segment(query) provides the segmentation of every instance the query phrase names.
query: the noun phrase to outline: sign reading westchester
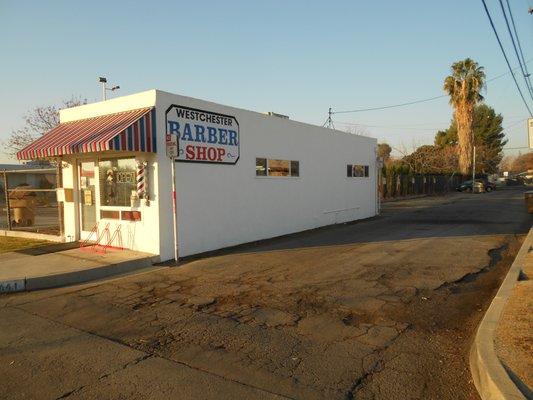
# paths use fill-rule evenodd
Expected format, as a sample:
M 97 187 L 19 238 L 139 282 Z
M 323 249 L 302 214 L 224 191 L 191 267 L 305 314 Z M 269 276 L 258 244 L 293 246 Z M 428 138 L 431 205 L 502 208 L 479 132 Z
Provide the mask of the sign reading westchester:
M 239 125 L 235 117 L 216 113 L 179 106 L 172 106 L 167 112 L 167 135 L 176 135 L 178 139 L 178 153 L 176 160 L 180 161 L 205 162 L 235 164 L 239 157 Z

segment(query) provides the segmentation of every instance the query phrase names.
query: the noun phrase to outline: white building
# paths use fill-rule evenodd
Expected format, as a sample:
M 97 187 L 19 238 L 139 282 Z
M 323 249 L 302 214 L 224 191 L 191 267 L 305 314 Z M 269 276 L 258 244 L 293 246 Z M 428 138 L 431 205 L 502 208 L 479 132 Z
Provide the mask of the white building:
M 178 256 L 182 257 L 244 243 L 338 223 L 371 217 L 377 214 L 376 155 L 377 140 L 294 121 L 282 116 L 258 113 L 155 90 L 149 91 L 60 111 L 60 125 L 18 153 L 18 159 L 54 158 L 62 160 L 63 189 L 58 192 L 59 199 L 64 202 L 64 235 L 66 241 L 99 239 L 102 245 L 112 240 L 112 245 L 123 247 L 160 255 L 161 261 L 174 258 L 176 235 Z M 174 231 L 172 195 L 172 168 L 175 172 L 177 236 Z M 176 151 L 174 162 L 167 155 L 167 140 L 169 149 Z M 172 145 L 177 138 L 177 150 Z

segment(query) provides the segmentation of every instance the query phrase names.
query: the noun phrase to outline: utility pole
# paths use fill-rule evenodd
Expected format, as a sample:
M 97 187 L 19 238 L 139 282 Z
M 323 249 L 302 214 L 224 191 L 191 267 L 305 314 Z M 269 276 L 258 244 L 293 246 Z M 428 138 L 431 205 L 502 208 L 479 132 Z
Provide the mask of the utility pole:
M 474 193 L 475 183 L 475 172 L 476 154 L 476 148 L 474 144 L 473 149 L 473 155 L 472 172 L 472 193 Z
M 330 107 L 328 111 L 328 117 L 326 121 L 325 126 L 330 129 L 335 129 L 334 126 L 332 118 L 333 111 L 332 113 L 332 108 Z

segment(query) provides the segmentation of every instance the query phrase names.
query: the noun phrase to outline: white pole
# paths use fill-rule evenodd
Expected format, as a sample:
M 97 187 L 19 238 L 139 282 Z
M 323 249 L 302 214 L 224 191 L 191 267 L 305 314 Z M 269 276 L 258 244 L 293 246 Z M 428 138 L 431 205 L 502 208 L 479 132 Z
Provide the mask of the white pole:
M 475 171 L 476 153 L 476 148 L 477 147 L 473 146 L 473 155 L 472 172 L 472 192 L 474 192 L 475 182 Z
M 104 82 L 102 82 L 102 97 L 103 101 L 106 101 L 106 83 Z
M 177 264 L 178 261 L 178 242 L 177 219 L 177 198 L 176 193 L 175 170 L 175 165 L 174 158 L 170 158 L 172 186 L 172 195 L 173 217 L 173 225 L 174 247 L 174 257 Z

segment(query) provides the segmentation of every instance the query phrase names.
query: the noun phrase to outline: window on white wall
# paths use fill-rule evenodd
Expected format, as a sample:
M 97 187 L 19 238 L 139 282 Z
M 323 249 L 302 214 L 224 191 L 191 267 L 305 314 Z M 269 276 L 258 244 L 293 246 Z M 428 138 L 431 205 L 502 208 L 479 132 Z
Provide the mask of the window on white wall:
M 290 164 L 290 172 L 291 176 L 295 177 L 299 177 L 299 161 L 291 161 Z
M 299 177 L 300 175 L 299 161 L 291 160 L 272 159 L 262 158 L 256 158 L 256 176 L 288 177 Z
M 131 203 L 130 198 L 132 191 L 136 191 L 136 164 L 134 158 L 128 159 L 117 159 L 103 160 L 99 162 L 99 173 L 101 206 L 120 206 L 129 207 Z
M 256 158 L 256 176 L 267 176 L 267 159 L 265 158 Z
M 268 176 L 290 176 L 290 161 L 286 160 L 270 159 L 268 159 Z
M 347 166 L 347 177 L 369 177 L 369 166 L 365 165 L 349 164 Z

